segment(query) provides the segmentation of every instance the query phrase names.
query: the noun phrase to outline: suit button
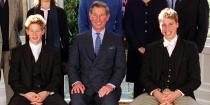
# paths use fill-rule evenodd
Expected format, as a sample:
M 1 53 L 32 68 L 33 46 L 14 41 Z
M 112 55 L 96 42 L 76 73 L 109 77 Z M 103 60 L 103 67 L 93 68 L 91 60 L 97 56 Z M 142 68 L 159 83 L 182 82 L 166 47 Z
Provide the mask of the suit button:
M 170 81 L 171 80 L 167 80 L 168 84 Z
M 168 75 L 169 79 L 171 76 L 172 75 Z
M 171 69 L 168 70 L 171 71 Z
M 145 12 L 145 15 L 149 14 L 147 13 L 149 12 Z
M 147 33 L 147 30 L 145 30 L 145 33 Z
M 147 22 L 149 21 L 145 21 L 145 24 L 149 23 Z

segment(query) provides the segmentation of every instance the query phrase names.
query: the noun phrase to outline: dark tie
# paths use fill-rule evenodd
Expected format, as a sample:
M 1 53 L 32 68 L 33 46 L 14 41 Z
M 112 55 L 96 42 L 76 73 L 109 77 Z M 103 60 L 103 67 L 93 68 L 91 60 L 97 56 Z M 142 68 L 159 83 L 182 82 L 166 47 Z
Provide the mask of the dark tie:
M 95 53 L 97 56 L 100 49 L 101 44 L 100 33 L 96 33 L 97 36 L 95 40 Z
M 0 0 L 0 4 L 3 9 L 4 6 L 4 0 Z

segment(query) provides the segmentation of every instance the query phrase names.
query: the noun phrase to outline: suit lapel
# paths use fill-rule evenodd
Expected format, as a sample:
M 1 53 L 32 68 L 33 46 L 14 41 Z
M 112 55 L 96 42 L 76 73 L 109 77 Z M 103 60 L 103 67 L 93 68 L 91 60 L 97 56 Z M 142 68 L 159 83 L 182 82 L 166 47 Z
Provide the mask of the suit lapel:
M 178 72 L 180 67 L 182 58 L 183 58 L 184 50 L 182 42 L 182 39 L 178 37 L 178 39 L 175 47 L 173 53 L 172 51 L 172 55 L 171 58 L 174 63 L 175 69 L 175 70 L 176 76 Z
M 49 58 L 47 57 L 50 57 L 46 54 L 48 54 L 48 50 L 46 46 L 47 45 L 43 45 L 42 43 L 42 47 L 38 60 L 40 61 L 41 69 L 40 67 L 41 72 L 40 70 L 41 74 L 43 80 L 45 77 L 44 73 L 45 75 L 44 71 L 45 73 L 47 69 L 46 67 L 50 65 L 47 65 L 48 60 Z
M 93 45 L 92 32 L 93 31 L 89 31 L 87 37 L 85 37 L 84 42 L 84 46 L 86 46 L 85 49 L 86 47 L 87 54 L 89 58 L 93 61 L 95 59 L 95 55 Z
M 98 56 L 97 55 L 95 60 L 97 61 L 97 59 L 101 58 L 104 54 L 105 56 L 105 54 L 107 47 L 111 41 L 110 40 L 111 38 L 108 32 L 109 31 L 105 31 L 103 41 L 102 39 L 102 44 L 99 51 Z
M 156 71 L 158 78 L 159 79 L 161 75 L 164 70 L 165 66 L 165 60 L 168 56 L 168 53 L 165 51 L 167 50 L 163 45 L 163 39 L 161 39 L 158 46 L 157 53 L 158 55 L 159 53 L 159 57 L 156 58 L 160 60 L 157 60 L 160 62 L 156 64 L 161 64 L 156 66 L 160 68 L 157 68 L 157 70 L 162 70 L 160 71 Z
M 29 73 L 30 75 L 32 71 L 32 66 L 34 61 L 33 60 L 35 59 L 32 59 L 33 55 L 30 47 L 28 43 L 27 43 L 24 48 L 24 53 L 23 51 L 24 55 L 23 57 L 25 61 L 25 64 Z

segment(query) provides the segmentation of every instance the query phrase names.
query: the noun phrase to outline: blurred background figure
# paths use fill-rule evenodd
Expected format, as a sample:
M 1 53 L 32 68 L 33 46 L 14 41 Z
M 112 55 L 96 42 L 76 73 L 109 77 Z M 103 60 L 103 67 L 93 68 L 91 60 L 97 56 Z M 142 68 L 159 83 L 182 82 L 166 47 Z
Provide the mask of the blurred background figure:
M 22 31 L 23 21 L 23 17 L 22 0 L 0 0 L 0 43 L 0 57 L 1 69 L 3 70 L 4 76 L 6 95 L 6 102 L 8 103 L 13 94 L 13 92 L 9 85 L 8 84 L 8 75 L 10 67 L 10 58 L 11 58 L 10 54 L 10 50 L 21 44 L 20 38 L 19 37 L 21 29 Z

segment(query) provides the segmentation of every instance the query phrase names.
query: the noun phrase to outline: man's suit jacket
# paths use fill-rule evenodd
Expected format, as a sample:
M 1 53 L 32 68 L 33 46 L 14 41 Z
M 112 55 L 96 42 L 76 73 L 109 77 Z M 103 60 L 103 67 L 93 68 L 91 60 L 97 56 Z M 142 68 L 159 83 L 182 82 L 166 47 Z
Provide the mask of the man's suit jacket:
M 9 12 L 9 48 L 11 49 L 21 44 L 20 38 L 19 37 L 21 29 L 22 31 L 23 23 L 23 11 L 22 0 L 8 0 Z M 1 29 L 0 27 L 0 56 L 1 54 L 2 56 L 2 51 L 3 41 Z M 1 56 L 0 57 L 0 63 L 1 61 Z
M 125 23 L 123 24 L 125 35 L 128 42 L 128 57 L 127 62 L 128 68 L 127 72 L 126 79 L 128 82 L 134 82 L 138 81 L 139 73 L 140 70 L 139 69 L 142 64 L 143 55 L 138 51 L 138 48 L 143 47 L 152 42 L 155 41 L 159 40 L 162 36 L 161 32 L 160 32 L 158 20 L 158 15 L 163 8 L 167 7 L 167 2 L 163 0 L 151 0 L 147 5 L 141 0 L 129 0 L 126 6 L 126 9 L 123 22 Z
M 9 74 L 9 83 L 15 93 L 26 93 L 32 91 L 32 66 L 34 61 L 30 58 L 34 56 L 33 55 L 30 47 L 28 43 L 26 44 L 18 47 L 12 50 L 12 54 L 11 67 Z M 41 68 L 41 75 L 43 87 L 42 85 L 41 88 L 46 91 L 56 92 L 59 85 L 62 81 L 60 81 L 62 76 L 61 75 L 61 63 L 59 54 L 57 50 L 46 45 L 42 46 L 41 52 L 38 59 L 40 60 Z
M 108 22 L 107 21 L 106 29 L 108 29 L 112 31 L 117 33 L 121 33 L 121 34 L 117 34 L 120 35 L 122 34 L 122 20 L 123 15 L 122 8 L 122 0 L 115 0 L 114 2 L 111 0 L 101 0 L 106 3 L 109 8 L 110 12 L 110 18 Z M 92 27 L 91 20 L 90 22 L 89 15 L 89 11 L 90 7 L 94 1 L 97 1 L 95 0 L 80 0 L 79 7 L 78 22 L 79 32 L 84 32 L 90 30 Z
M 124 50 L 122 42 L 122 38 L 117 36 L 116 34 L 110 31 L 105 31 L 105 32 L 101 47 L 98 55 L 96 56 L 94 52 L 93 42 L 92 37 L 92 33 L 91 31 L 87 31 L 87 32 L 79 34 L 75 40 L 70 51 L 69 62 L 68 66 L 69 68 L 68 72 L 70 83 L 71 85 L 77 81 L 80 81 L 85 85 L 86 89 L 85 93 L 89 94 L 93 94 L 93 93 L 98 91 L 100 88 L 108 83 L 110 83 L 116 86 L 116 88 L 119 88 L 122 81 L 124 77 L 126 69 L 126 65 L 125 56 Z
M 205 43 L 208 31 L 209 17 L 209 8 L 207 0 L 177 0 L 176 3 L 175 10 L 177 11 L 179 19 L 179 24 L 178 33 L 183 39 L 188 40 L 195 42 L 198 47 L 199 52 L 201 52 L 203 50 Z
M 179 37 L 176 44 L 175 48 L 172 53 L 171 58 L 172 61 L 174 65 L 175 77 L 175 81 L 174 83 L 175 89 L 171 89 L 173 90 L 178 89 L 182 91 L 186 96 L 189 96 L 194 97 L 193 91 L 197 89 L 200 85 L 201 83 L 200 70 L 199 57 L 197 47 L 192 43 L 188 41 L 184 40 Z M 163 75 L 164 69 L 167 65 L 163 62 L 164 55 L 164 51 L 168 51 L 167 50 L 163 45 L 163 40 L 160 40 L 149 45 L 146 50 L 145 55 L 144 63 L 142 69 L 141 81 L 144 85 L 146 89 L 146 90 L 150 95 L 150 92 L 157 88 L 161 88 L 161 80 L 160 76 Z

